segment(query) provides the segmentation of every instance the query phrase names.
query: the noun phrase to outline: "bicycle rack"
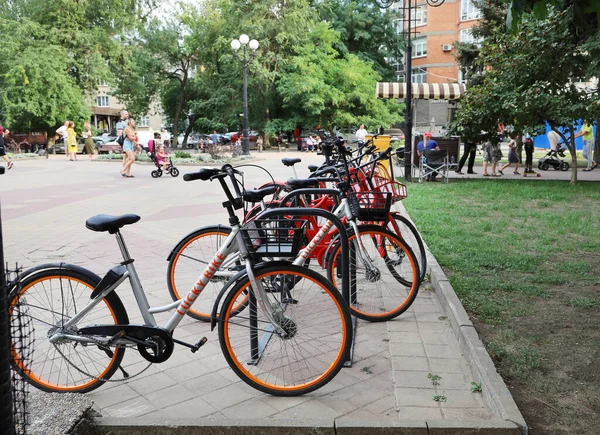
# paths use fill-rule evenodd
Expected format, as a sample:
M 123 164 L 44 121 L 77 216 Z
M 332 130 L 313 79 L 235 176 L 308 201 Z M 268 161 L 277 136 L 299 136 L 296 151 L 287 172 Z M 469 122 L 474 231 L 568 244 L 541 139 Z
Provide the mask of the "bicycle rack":
M 356 290 L 350 288 L 350 263 L 349 242 L 345 227 L 340 220 L 332 213 L 327 210 L 296 207 L 282 207 L 263 211 L 256 217 L 263 219 L 278 216 L 312 216 L 321 217 L 330 220 L 338 230 L 342 249 L 342 275 L 341 279 L 342 287 L 342 296 L 349 305 L 356 301 Z M 267 332 L 259 339 L 258 337 L 256 312 L 250 311 L 251 339 L 251 351 L 254 361 L 257 361 L 260 357 L 264 348 L 268 342 L 271 336 L 271 332 Z M 309 188 L 295 190 L 289 194 L 282 200 L 281 204 L 284 204 L 290 197 L 306 194 L 330 194 L 339 195 L 339 191 L 334 189 L 326 189 Z M 352 367 L 352 362 L 357 322 L 355 317 L 352 315 L 352 322 L 351 345 L 348 354 L 345 359 L 344 367 Z

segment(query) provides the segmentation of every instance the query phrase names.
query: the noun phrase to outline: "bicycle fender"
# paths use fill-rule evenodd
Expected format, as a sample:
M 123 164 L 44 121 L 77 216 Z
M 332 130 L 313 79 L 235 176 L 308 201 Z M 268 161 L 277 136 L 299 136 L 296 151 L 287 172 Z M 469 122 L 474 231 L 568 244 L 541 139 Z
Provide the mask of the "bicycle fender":
M 101 280 L 100 276 L 89 270 L 77 265 L 67 263 L 59 262 L 61 263 L 47 263 L 30 268 L 19 274 L 19 279 L 13 282 L 9 283 L 8 294 L 11 295 L 15 290 L 19 282 L 35 274 L 43 271 L 49 269 L 54 269 L 56 268 L 74 271 L 83 274 L 88 274 L 93 277 L 95 281 L 100 282 Z
M 205 230 L 212 229 L 220 231 L 223 230 L 229 230 L 231 233 L 231 228 L 230 226 L 218 224 L 219 225 L 211 225 L 198 228 L 194 230 L 189 233 L 178 242 L 176 246 L 172 249 L 168 256 L 166 260 L 171 261 L 175 255 L 187 241 L 187 239 L 195 234 L 200 231 Z
M 211 331 L 213 331 L 217 324 L 218 318 L 218 310 L 220 305 L 220 301 L 222 298 L 231 288 L 239 279 L 246 276 L 246 270 L 241 270 L 228 281 L 225 284 L 217 296 L 215 300 L 211 314 Z M 280 260 L 266 263 L 260 263 L 255 266 L 254 271 L 259 272 L 262 267 L 267 264 L 269 265 L 276 264 L 288 265 L 291 264 L 287 261 Z

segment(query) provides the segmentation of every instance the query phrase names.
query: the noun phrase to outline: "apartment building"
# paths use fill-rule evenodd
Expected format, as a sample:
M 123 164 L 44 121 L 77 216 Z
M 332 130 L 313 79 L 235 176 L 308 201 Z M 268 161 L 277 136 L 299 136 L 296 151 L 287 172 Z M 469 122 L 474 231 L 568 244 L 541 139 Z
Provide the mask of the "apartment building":
M 411 13 L 412 29 L 411 33 L 412 43 L 412 66 L 411 71 L 412 83 L 434 84 L 455 83 L 465 83 L 464 79 L 455 56 L 456 52 L 454 45 L 456 41 L 465 42 L 475 42 L 470 30 L 481 16 L 480 12 L 471 0 L 446 0 L 439 6 L 429 6 L 425 0 L 403 0 L 412 6 Z M 420 99 L 418 95 L 414 95 L 414 124 L 416 129 L 426 128 L 435 130 L 440 128 L 451 120 L 452 114 L 455 107 L 455 102 L 441 99 Z M 398 81 L 405 82 L 404 61 L 397 64 Z M 406 21 L 399 19 L 396 23 L 397 30 L 403 33 L 406 29 Z M 402 13 L 403 9 L 403 2 L 396 2 L 391 8 L 396 11 Z
M 105 132 L 112 133 L 115 129 L 116 123 L 120 117 L 120 111 L 126 107 L 114 96 L 110 95 L 110 88 L 108 83 L 102 82 L 98 86 L 95 99 L 90 103 L 92 111 L 92 117 L 91 122 L 97 128 L 99 132 Z M 138 131 L 161 131 L 163 123 L 163 118 L 161 112 L 160 107 L 154 105 L 151 109 L 149 114 L 136 119 L 136 123 Z

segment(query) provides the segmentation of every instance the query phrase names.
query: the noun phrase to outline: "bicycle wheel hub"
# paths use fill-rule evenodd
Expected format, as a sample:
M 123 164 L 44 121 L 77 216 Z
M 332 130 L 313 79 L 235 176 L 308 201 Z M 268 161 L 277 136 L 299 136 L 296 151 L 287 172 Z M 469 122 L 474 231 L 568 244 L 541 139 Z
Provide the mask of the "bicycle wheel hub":
M 368 269 L 365 273 L 365 277 L 368 282 L 373 283 L 379 281 L 381 278 L 381 273 L 378 268 L 370 268 L 372 269 Z
M 280 326 L 284 330 L 285 334 L 284 339 L 290 339 L 294 337 L 297 333 L 298 329 L 296 322 L 290 318 L 286 317 L 284 317 L 281 322 Z

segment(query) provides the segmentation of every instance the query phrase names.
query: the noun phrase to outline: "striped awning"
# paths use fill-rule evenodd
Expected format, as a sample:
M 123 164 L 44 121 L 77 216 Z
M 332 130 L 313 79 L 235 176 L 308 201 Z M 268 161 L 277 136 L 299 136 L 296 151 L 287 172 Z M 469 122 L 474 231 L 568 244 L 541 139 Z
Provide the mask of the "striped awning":
M 449 83 L 412 83 L 412 99 L 419 99 L 454 100 L 460 99 L 464 95 L 465 89 L 465 84 Z M 396 99 L 404 99 L 406 92 L 406 83 L 384 82 L 378 82 L 376 92 L 377 98 Z

